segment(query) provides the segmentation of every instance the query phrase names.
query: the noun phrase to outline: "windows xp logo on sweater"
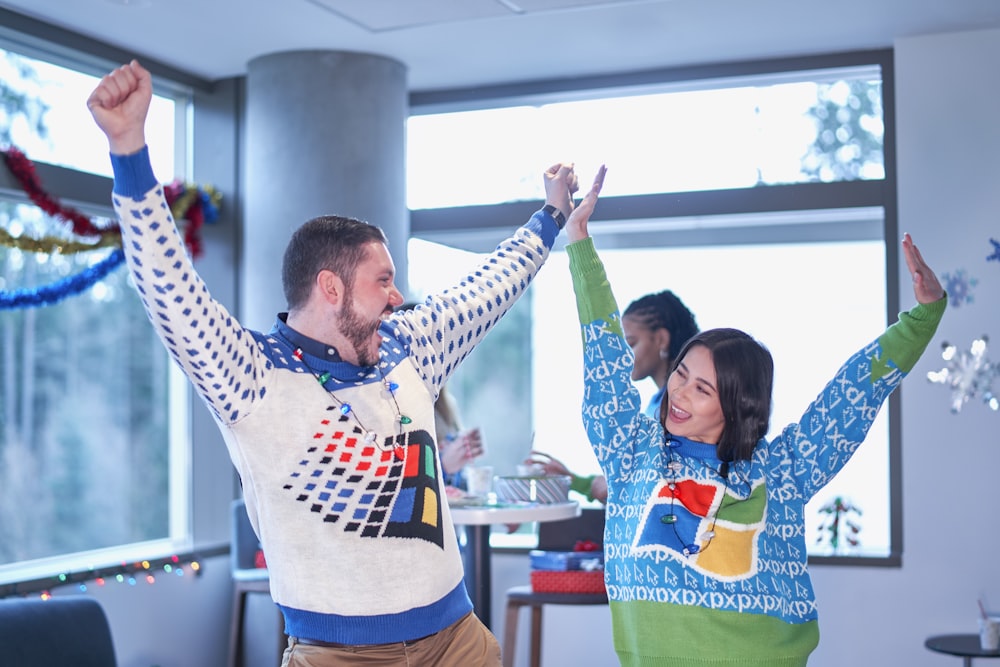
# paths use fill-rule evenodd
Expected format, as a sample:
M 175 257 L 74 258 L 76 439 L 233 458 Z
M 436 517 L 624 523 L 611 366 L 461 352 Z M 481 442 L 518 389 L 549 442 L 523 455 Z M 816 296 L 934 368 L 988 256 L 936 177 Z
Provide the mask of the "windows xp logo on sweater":
M 397 438 L 400 444 L 388 448 L 364 442 L 359 429 L 345 429 L 343 424 L 325 420 L 300 464 L 301 469 L 291 473 L 292 481 L 283 488 L 298 493 L 297 500 L 305 504 L 325 522 L 347 533 L 355 533 L 362 537 L 394 537 L 424 539 L 443 548 L 442 511 L 438 487 L 436 450 L 432 436 L 423 430 L 405 433 Z
M 735 579 L 742 579 L 756 574 L 758 538 L 764 526 L 766 496 L 764 482 L 757 483 L 747 497 L 736 497 L 724 484 L 687 479 L 674 483 L 666 479 L 657 485 L 647 500 L 640 526 L 633 543 L 633 551 L 639 554 L 661 554 L 680 560 L 710 576 Z

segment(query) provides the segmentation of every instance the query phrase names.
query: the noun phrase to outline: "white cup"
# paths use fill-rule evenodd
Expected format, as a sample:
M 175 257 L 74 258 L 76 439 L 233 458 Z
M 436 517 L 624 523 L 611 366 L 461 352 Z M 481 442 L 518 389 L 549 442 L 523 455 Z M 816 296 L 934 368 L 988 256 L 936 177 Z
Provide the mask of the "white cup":
M 465 470 L 468 494 L 477 497 L 485 497 L 492 491 L 494 472 L 493 466 L 467 466 Z
M 981 649 L 987 651 L 995 651 L 1000 649 L 1000 619 L 991 616 L 987 618 L 979 617 L 979 632 Z

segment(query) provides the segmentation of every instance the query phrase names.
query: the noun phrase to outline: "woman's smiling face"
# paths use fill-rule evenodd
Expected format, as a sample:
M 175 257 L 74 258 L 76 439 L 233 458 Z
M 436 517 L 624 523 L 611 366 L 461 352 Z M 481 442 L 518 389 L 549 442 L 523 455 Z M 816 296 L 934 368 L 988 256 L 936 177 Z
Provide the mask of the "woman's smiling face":
M 687 438 L 702 443 L 717 445 L 725 426 L 725 419 L 718 394 L 716 372 L 713 357 L 708 348 L 699 344 L 691 347 L 668 378 L 667 387 L 667 408 L 665 412 L 665 428 L 670 434 Z

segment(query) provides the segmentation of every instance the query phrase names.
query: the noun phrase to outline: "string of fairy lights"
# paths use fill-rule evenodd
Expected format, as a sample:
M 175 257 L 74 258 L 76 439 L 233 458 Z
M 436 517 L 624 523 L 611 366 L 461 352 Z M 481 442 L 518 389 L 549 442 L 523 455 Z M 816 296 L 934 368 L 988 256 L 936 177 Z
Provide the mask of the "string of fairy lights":
M 85 593 L 94 588 L 118 585 L 132 587 L 143 585 L 153 585 L 168 578 L 198 577 L 202 575 L 205 559 L 227 554 L 229 550 L 227 545 L 194 553 L 176 554 L 155 559 L 119 563 L 102 567 L 63 572 L 56 575 L 29 580 L 0 584 L 0 598 L 36 596 L 45 599 L 52 597 L 54 590 L 69 587 L 75 588 L 78 592 Z

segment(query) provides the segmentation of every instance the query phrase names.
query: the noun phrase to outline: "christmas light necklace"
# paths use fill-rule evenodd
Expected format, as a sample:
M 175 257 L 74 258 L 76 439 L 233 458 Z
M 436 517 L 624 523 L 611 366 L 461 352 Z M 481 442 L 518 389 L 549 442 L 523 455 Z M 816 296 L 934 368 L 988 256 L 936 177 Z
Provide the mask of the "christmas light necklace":
M 716 535 L 715 530 L 717 520 L 729 489 L 729 462 L 723 462 L 719 471 L 703 462 L 705 466 L 720 476 L 724 482 L 724 488 L 718 505 L 711 518 L 711 526 L 698 537 L 698 541 L 704 541 L 703 547 L 696 543 L 687 543 L 681 536 L 677 529 L 678 518 L 675 512 L 675 504 L 681 494 L 677 488 L 679 471 L 684 467 L 682 461 L 674 457 L 674 450 L 682 445 L 681 441 L 669 436 L 665 444 L 670 452 L 670 460 L 666 466 L 672 477 L 667 484 L 667 488 L 671 491 L 670 508 L 670 513 L 660 517 L 661 522 L 671 526 L 678 541 L 683 544 L 682 553 L 686 556 L 691 556 L 704 552 L 709 546 Z M 749 481 L 744 477 L 744 482 L 750 490 Z M 749 491 L 746 498 L 740 500 L 741 502 L 751 497 Z
M 396 391 L 399 385 L 386 379 L 380 367 L 376 365 L 383 387 L 383 396 L 390 400 L 395 410 L 397 427 L 396 437 L 387 437 L 383 444 L 377 443 L 378 435 L 376 431 L 366 427 L 351 405 L 337 397 L 334 391 L 326 386 L 333 376 L 329 372 L 317 373 L 305 359 L 305 355 L 300 347 L 296 347 L 293 353 L 293 357 L 305 366 L 323 388 L 336 403 L 331 409 L 337 409 L 341 414 L 339 421 L 344 422 L 352 418 L 358 424 L 356 431 L 363 434 L 363 442 L 367 444 L 374 444 L 384 451 L 392 451 L 399 456 L 401 447 L 393 445 L 393 441 L 400 442 L 404 426 L 412 423 L 412 419 L 402 413 L 395 396 Z

